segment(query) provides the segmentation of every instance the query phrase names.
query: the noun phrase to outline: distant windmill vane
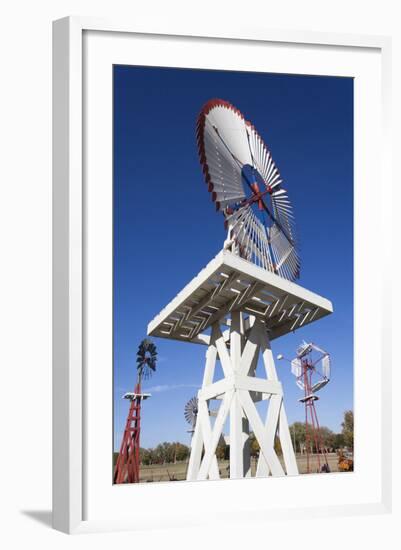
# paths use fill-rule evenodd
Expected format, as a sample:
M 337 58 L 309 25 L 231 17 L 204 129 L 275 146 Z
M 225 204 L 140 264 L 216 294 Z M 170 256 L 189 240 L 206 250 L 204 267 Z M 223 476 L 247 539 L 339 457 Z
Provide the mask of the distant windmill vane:
M 143 379 L 148 379 L 156 369 L 157 355 L 156 347 L 150 339 L 144 339 L 140 344 L 138 348 L 136 361 L 137 365 L 137 379 L 134 392 L 129 392 L 124 394 L 123 398 L 131 401 L 119 454 L 114 472 L 114 483 L 118 484 L 125 483 L 139 483 L 140 458 L 139 454 L 140 450 L 141 410 L 142 401 L 151 397 L 151 393 L 142 393 L 141 384 Z
M 184 416 L 187 423 L 191 425 L 191 432 L 193 432 L 195 428 L 197 419 L 198 411 L 198 398 L 194 396 L 186 403 L 184 410 Z
M 184 410 L 184 416 L 186 420 L 191 426 L 191 430 L 188 431 L 191 433 L 193 433 L 195 429 L 199 410 L 199 402 L 198 397 L 194 396 L 186 404 Z M 207 412 L 210 417 L 217 417 L 217 410 L 210 410 L 208 406 Z
M 223 212 L 228 233 L 226 245 L 242 257 L 289 280 L 296 280 L 299 276 L 300 264 L 293 212 L 287 192 L 282 186 L 283 181 L 268 149 L 253 125 L 245 119 L 241 112 L 229 102 L 219 99 L 213 99 L 206 103 L 198 117 L 197 134 L 199 154 L 203 172 L 217 210 Z
M 308 343 L 304 341 L 298 348 L 296 357 L 291 362 L 291 372 L 295 376 L 297 386 L 303 391 L 304 396 L 298 400 L 305 405 L 305 448 L 307 459 L 307 472 L 311 472 L 312 464 L 311 449 L 315 449 L 316 453 L 316 471 L 330 472 L 326 451 L 322 441 L 315 403 L 320 398 L 315 394 L 329 383 L 331 372 L 331 364 L 330 355 L 324 350 L 313 343 Z M 321 464 L 321 455 L 324 459 L 324 465 Z M 284 359 L 283 355 L 279 355 L 277 359 Z

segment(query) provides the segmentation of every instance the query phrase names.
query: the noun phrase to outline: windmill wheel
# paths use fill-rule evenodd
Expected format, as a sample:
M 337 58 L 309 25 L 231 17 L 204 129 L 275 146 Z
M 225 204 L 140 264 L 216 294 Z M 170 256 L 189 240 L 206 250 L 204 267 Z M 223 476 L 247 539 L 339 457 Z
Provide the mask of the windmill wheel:
M 184 410 L 184 416 L 187 422 L 193 427 L 195 426 L 198 412 L 198 398 L 196 397 L 192 397 L 186 404 Z
M 217 210 L 223 212 L 228 233 L 228 241 L 240 256 L 289 280 L 294 280 L 299 277 L 300 265 L 293 212 L 286 190 L 282 186 L 282 179 L 269 151 L 253 125 L 245 119 L 241 112 L 229 102 L 219 99 L 214 99 L 207 102 L 202 109 L 197 122 L 197 137 L 200 160 L 208 188 Z
M 155 344 L 149 339 L 144 339 L 140 344 L 138 348 L 136 361 L 137 363 L 138 376 L 145 379 L 149 378 L 156 369 L 157 356 L 157 352 Z

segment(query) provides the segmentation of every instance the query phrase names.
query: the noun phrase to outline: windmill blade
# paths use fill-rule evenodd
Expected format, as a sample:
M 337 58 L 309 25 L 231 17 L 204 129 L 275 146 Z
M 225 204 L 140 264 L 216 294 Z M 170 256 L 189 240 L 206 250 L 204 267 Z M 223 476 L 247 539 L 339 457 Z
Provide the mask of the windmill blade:
M 302 373 L 302 365 L 300 359 L 296 358 L 291 361 L 291 370 L 292 374 L 298 378 Z
M 312 344 L 307 342 L 303 341 L 301 345 L 297 348 L 297 355 L 298 357 L 302 357 L 307 354 L 312 350 Z
M 321 380 L 314 384 L 311 389 L 313 394 L 314 393 L 317 392 L 325 386 L 326 386 L 329 381 L 330 380 L 326 378 L 326 379 Z
M 320 347 L 315 344 L 310 343 L 312 344 L 310 344 L 314 350 L 322 354 L 323 355 L 328 355 L 326 351 Z
M 273 264 L 269 250 L 268 238 L 265 227 L 262 222 L 258 219 L 248 204 L 226 217 L 226 224 L 234 234 L 236 243 L 241 252 L 241 256 L 259 265 L 265 269 L 273 271 Z
M 330 378 L 331 364 L 330 357 L 327 353 L 322 359 L 322 372 L 324 377 L 328 379 Z
M 269 234 L 272 253 L 274 261 L 278 274 L 285 278 L 292 280 L 296 279 L 298 276 L 300 268 L 300 263 L 298 254 L 295 247 L 283 233 L 281 229 L 275 223 L 270 229 L 270 234 Z
M 216 209 L 223 210 L 226 206 L 244 200 L 246 196 L 242 180 L 242 165 L 252 162 L 247 141 L 245 129 L 245 122 L 241 115 L 236 112 L 229 103 L 221 100 L 211 100 L 204 106 L 198 119 L 197 130 L 198 146 L 200 158 L 208 188 L 216 205 Z
M 297 357 L 291 361 L 291 371 L 297 378 L 296 382 L 299 388 L 303 390 L 306 388 L 302 378 L 302 362 L 304 361 L 305 368 L 308 369 L 308 378 L 319 376 L 321 379 L 309 386 L 311 394 L 319 391 L 329 383 L 330 379 L 330 357 L 328 353 L 314 344 L 303 341 L 301 345 L 297 347 Z M 313 362 L 312 359 L 312 354 L 317 351 L 320 353 L 324 353 L 324 355 L 319 357 L 317 361 Z M 320 361 L 322 364 L 322 373 L 320 373 L 316 366 Z

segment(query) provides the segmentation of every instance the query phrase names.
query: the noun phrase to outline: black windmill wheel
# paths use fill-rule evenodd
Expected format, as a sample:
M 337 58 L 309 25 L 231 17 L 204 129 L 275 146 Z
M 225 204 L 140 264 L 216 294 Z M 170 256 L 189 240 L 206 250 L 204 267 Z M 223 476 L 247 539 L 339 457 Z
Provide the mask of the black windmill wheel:
M 140 344 L 138 348 L 136 361 L 137 363 L 138 378 L 139 384 L 142 379 L 147 379 L 151 377 L 152 373 L 156 371 L 157 353 L 156 346 L 152 341 L 148 339 L 144 339 Z

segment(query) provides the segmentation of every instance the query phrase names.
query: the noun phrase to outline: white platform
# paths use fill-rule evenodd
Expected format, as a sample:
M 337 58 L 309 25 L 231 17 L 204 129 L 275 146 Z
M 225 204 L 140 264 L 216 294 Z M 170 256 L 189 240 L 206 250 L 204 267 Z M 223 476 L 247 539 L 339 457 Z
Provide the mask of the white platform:
M 228 251 L 221 251 L 148 325 L 148 335 L 190 342 L 208 344 L 208 337 L 202 333 L 225 315 L 237 310 L 259 318 L 267 327 L 270 340 L 297 329 L 332 313 L 333 307 L 330 301 L 314 293 L 271 272 L 264 270 Z
M 138 396 L 139 397 L 143 400 L 145 400 L 151 397 L 151 394 L 149 393 L 140 393 L 128 392 L 123 395 L 123 399 L 128 399 L 131 401 L 135 400 Z

